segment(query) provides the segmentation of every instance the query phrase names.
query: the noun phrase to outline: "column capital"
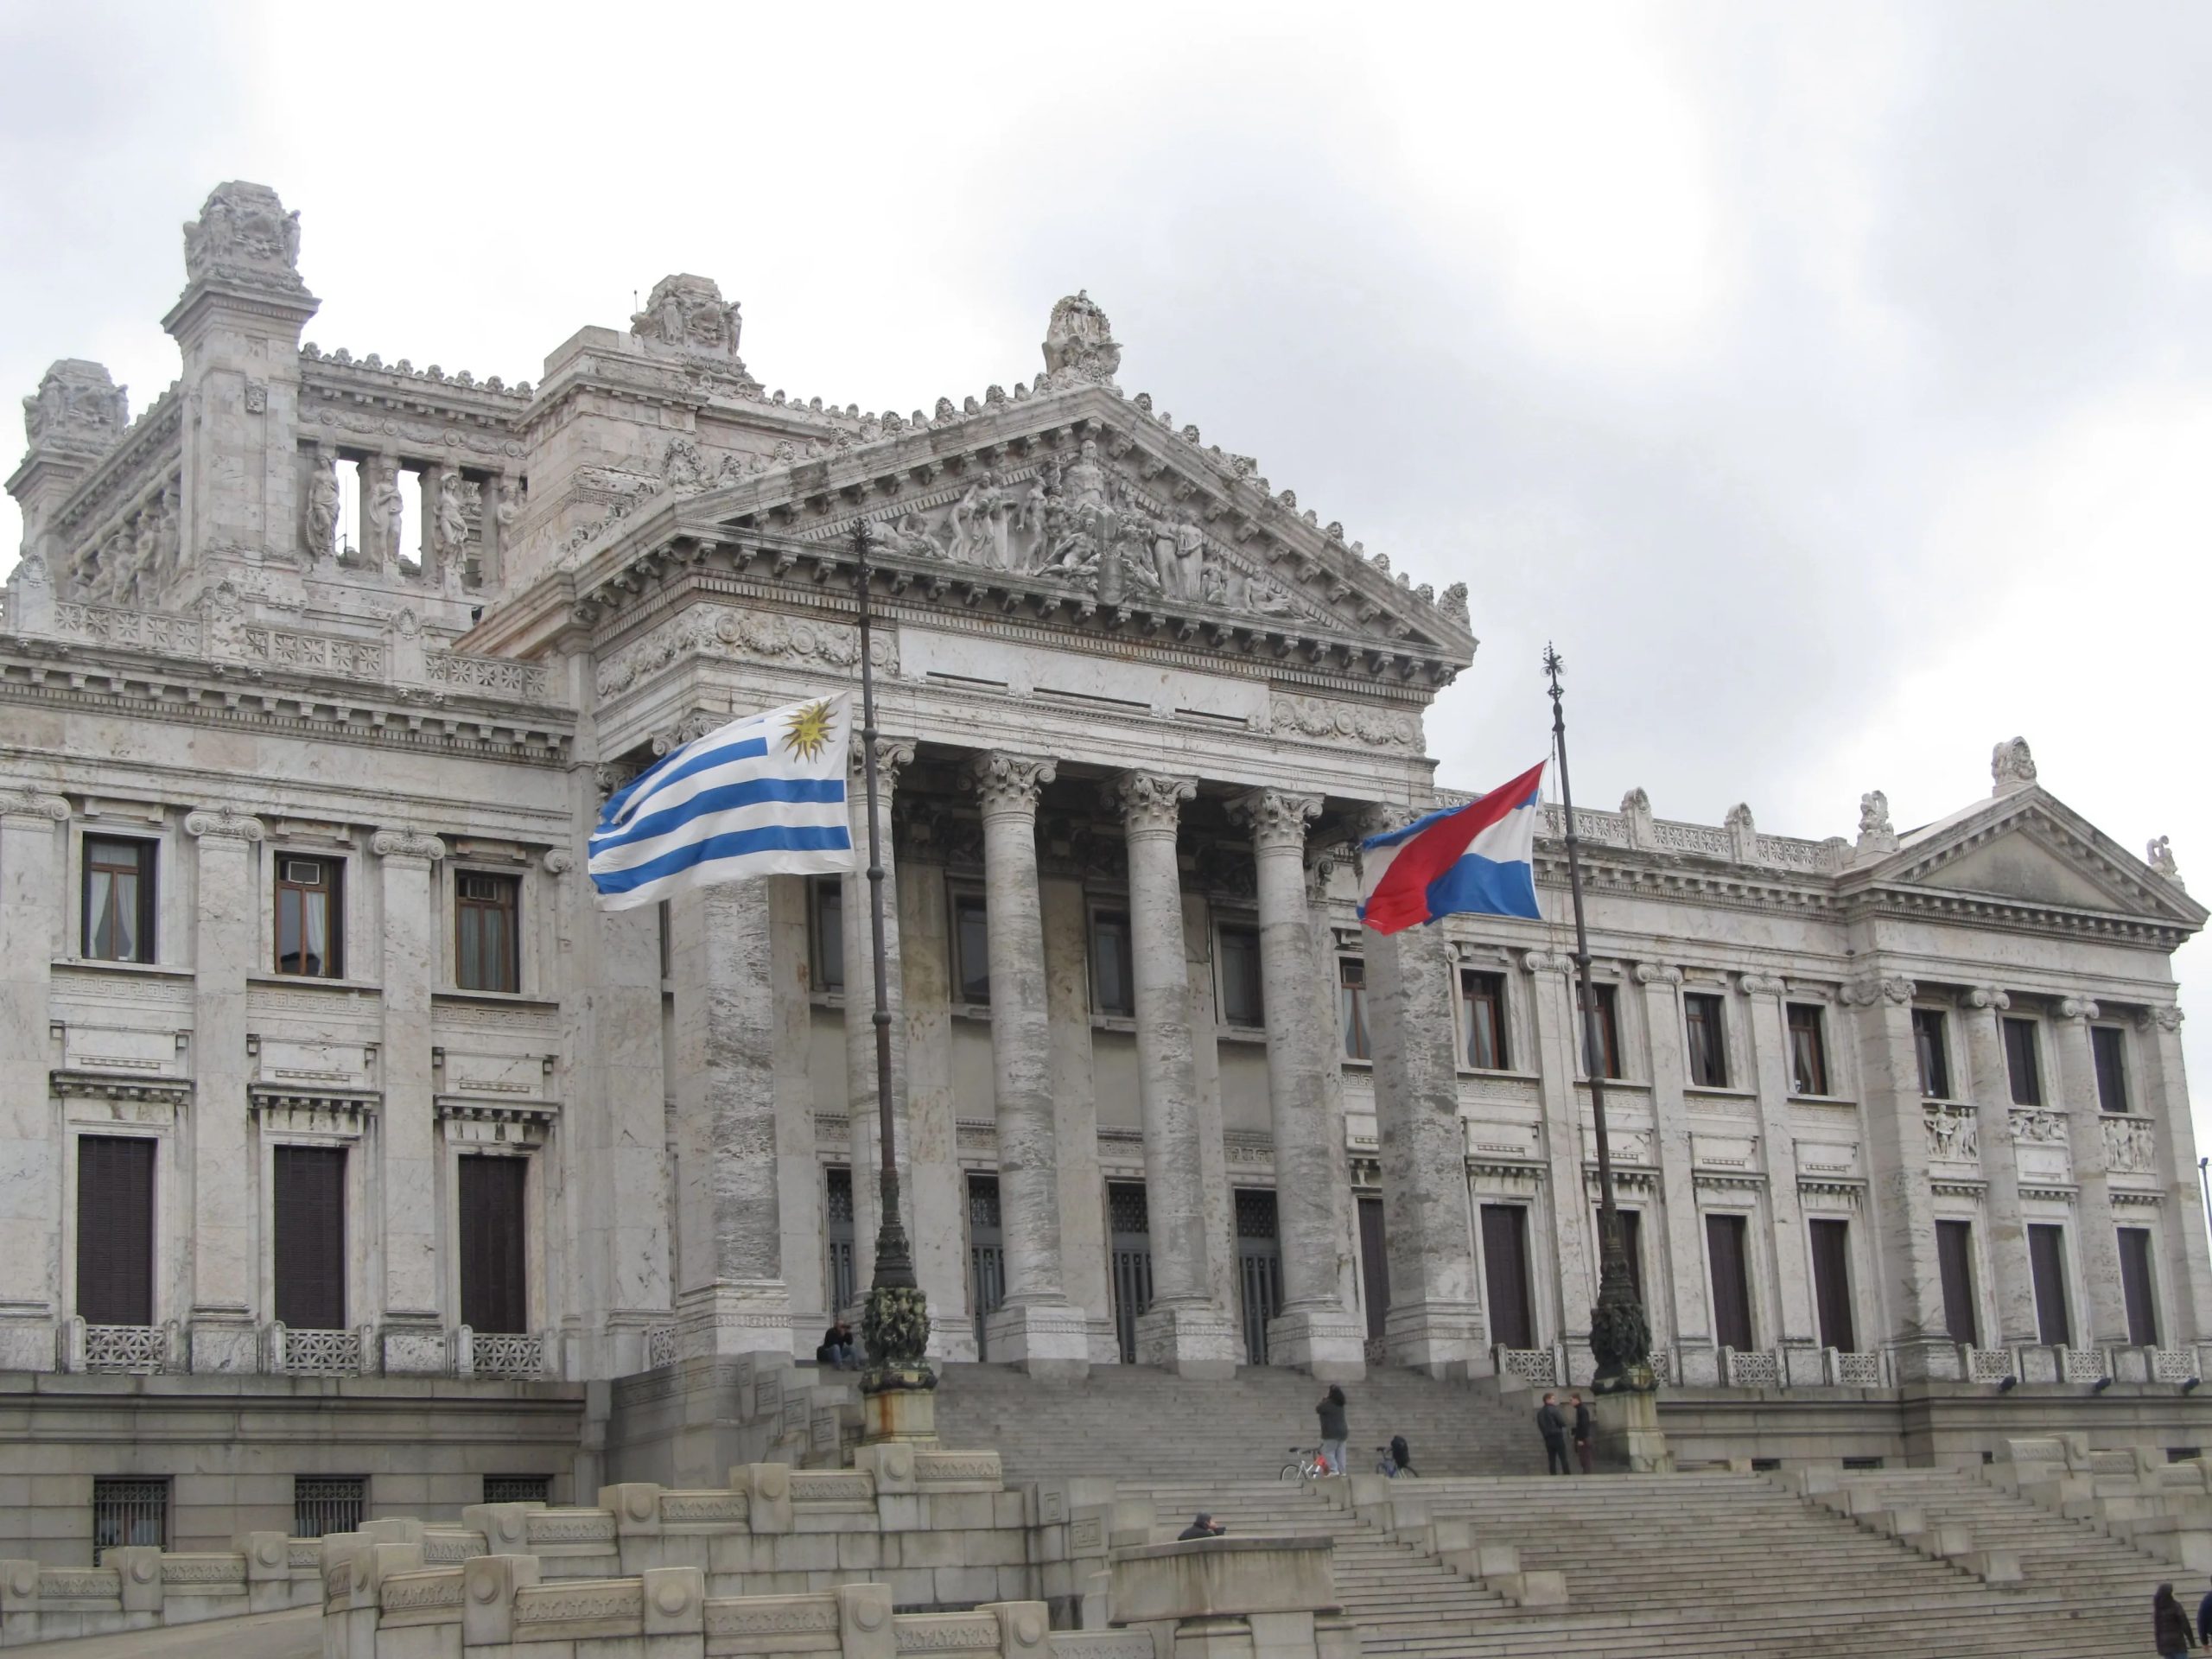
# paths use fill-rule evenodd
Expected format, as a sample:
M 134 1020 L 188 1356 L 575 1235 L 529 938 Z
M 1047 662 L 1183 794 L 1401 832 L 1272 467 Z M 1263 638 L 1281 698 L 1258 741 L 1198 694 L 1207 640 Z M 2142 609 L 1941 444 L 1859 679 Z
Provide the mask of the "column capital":
M 1966 1006 L 1975 1010 L 1992 1010 L 2001 1012 L 2009 1009 L 2011 1003 L 2009 994 L 2002 988 L 1993 986 L 1970 988 L 1964 995 L 1963 1000 Z
M 1571 958 L 1561 954 L 1530 950 L 1524 953 L 1521 963 L 1524 970 L 1532 975 L 1555 974 L 1564 977 L 1572 973 L 1573 964 Z
M 1637 963 L 1633 969 L 1633 975 L 1637 982 L 1643 985 L 1660 984 L 1679 986 L 1682 982 L 1683 975 L 1679 968 L 1669 965 L 1648 963 Z
M 548 849 L 543 855 L 542 863 L 547 872 L 556 878 L 566 874 L 575 868 L 575 860 L 573 854 L 563 849 Z
M 1782 997 L 1787 993 L 1786 981 L 1780 976 L 1745 973 L 1739 976 L 1740 988 L 1745 995 Z
M 1909 1005 L 1917 992 L 1915 982 L 1901 976 L 1872 975 L 1849 982 L 1842 987 L 1840 999 L 1847 1007 L 1869 1007 L 1883 1001 L 1901 1007 Z
M 1303 852 L 1307 825 L 1319 816 L 1322 804 L 1321 797 L 1260 787 L 1232 798 L 1227 807 L 1232 821 L 1249 824 L 1257 850 L 1287 849 Z
M 2059 1019 L 2068 1022 L 2086 1022 L 2099 1016 L 2101 1010 L 2097 1001 L 2086 996 L 2071 995 L 2060 998 L 2056 1011 Z
M 2183 1010 L 2178 1007 L 2170 1005 L 2142 1009 L 2136 1015 L 2135 1023 L 2139 1030 L 2148 1031 L 2154 1028 L 2171 1033 L 2178 1032 L 2184 1017 Z
M 1323 848 L 1313 854 L 1304 868 L 1308 906 L 1320 906 L 1326 902 L 1334 873 L 1339 864 L 1349 861 L 1351 854 L 1340 844 Z
M 265 838 L 265 829 L 259 818 L 225 807 L 199 809 L 187 815 L 183 824 L 188 834 L 200 839 L 228 839 L 257 843 Z
M 429 862 L 442 860 L 447 854 L 445 844 L 437 836 L 402 830 L 380 830 L 371 839 L 371 851 L 377 856 L 389 860 L 416 860 Z
M 1007 811 L 1034 816 L 1042 788 L 1057 777 L 1057 763 L 1052 759 L 995 751 L 976 756 L 965 766 L 963 778 L 978 794 L 986 817 Z
M 1182 804 L 1195 798 L 1196 780 L 1165 774 L 1134 771 L 1120 774 L 1108 785 L 1107 800 L 1122 813 L 1126 834 L 1174 834 Z
M 886 791 L 893 788 L 899 773 L 914 760 L 918 748 L 913 739 L 878 736 L 874 744 L 880 785 Z M 865 776 L 866 750 L 856 736 L 849 751 L 849 769 L 855 780 L 860 780 Z
M 62 798 L 29 789 L 0 790 L 0 817 L 21 817 L 41 819 L 54 823 L 66 823 L 71 816 L 69 805 Z

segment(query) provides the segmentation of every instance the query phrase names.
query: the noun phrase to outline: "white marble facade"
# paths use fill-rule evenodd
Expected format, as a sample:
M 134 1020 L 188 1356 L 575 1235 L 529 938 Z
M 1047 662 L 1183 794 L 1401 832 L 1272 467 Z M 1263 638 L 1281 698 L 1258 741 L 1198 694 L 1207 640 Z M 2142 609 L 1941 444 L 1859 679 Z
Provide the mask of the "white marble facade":
M 878 1148 L 863 881 L 727 887 L 664 917 L 594 907 L 581 848 L 605 791 L 671 744 L 738 712 L 854 683 L 855 526 L 870 546 L 886 801 L 896 1150 L 940 1352 L 1065 1373 L 1124 1357 L 1215 1374 L 1249 1355 L 1260 1294 L 1270 1360 L 1346 1376 L 1373 1362 L 1586 1376 L 1595 1193 L 1587 1085 L 1577 1083 L 1564 927 L 1464 918 L 1388 942 L 1362 938 L 1349 842 L 1373 815 L 1435 802 L 1422 715 L 1475 650 L 1464 584 L 1436 594 L 1114 379 L 1121 353 L 1097 305 L 1077 295 L 1053 310 L 1037 380 L 902 416 L 765 391 L 739 357 L 739 308 L 702 276 L 668 276 L 626 330 L 585 327 L 552 351 L 535 386 L 306 346 L 297 219 L 264 187 L 230 183 L 188 228 L 178 382 L 135 419 L 99 365 L 59 360 L 26 404 L 30 452 L 8 483 L 26 519 L 0 653 L 0 1368 L 619 1376 L 677 1357 L 811 1351 L 838 1283 L 868 1281 Z M 1999 746 L 1991 797 L 1904 835 L 1872 794 L 1854 845 L 1659 820 L 1642 793 L 1583 820 L 1597 966 L 1617 1027 L 1612 1141 L 1663 1369 L 1675 1382 L 1847 1382 L 2093 1363 L 2162 1374 L 2212 1331 L 2212 1290 L 2168 958 L 2203 919 L 2162 845 L 2139 861 L 2045 792 L 2018 741 Z M 84 1135 L 154 1142 L 153 1286 L 143 1329 L 83 1318 L 78 1149 Z M 343 1150 L 344 1309 L 330 1332 L 278 1329 L 273 1159 L 286 1146 Z M 461 1159 L 520 1166 L 523 1330 L 463 1331 Z M 280 972 L 276 886 L 299 859 L 332 872 L 340 939 L 315 975 Z M 94 934 L 92 848 L 138 844 L 153 893 L 127 941 Z M 2039 1306 L 2028 1228 L 2056 1227 L 2067 1339 Z M 461 913 L 491 893 L 515 930 L 490 976 Z M 1740 1308 L 1713 1276 L 1733 1216 L 1745 1223 Z M 1547 912 L 1566 913 L 1557 818 L 1539 854 Z M 1149 1300 L 1118 1309 L 1143 1225 Z M 1528 1260 L 1510 1309 L 1497 1306 L 1516 1227 Z

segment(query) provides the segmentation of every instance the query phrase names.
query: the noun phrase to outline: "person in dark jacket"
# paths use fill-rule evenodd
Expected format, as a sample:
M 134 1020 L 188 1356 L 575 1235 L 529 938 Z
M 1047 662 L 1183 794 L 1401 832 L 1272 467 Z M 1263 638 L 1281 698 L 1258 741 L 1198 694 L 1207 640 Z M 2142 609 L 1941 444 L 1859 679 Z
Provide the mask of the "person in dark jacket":
M 1395 1473 L 1418 1474 L 1411 1464 L 1409 1446 L 1407 1438 L 1401 1434 L 1393 1436 L 1389 1443 L 1389 1457 Z M 2208 1601 L 2212 1603 L 2212 1597 L 2208 1597 Z
M 2186 1613 L 2177 1599 L 2171 1583 L 2158 1585 L 2154 1596 L 2154 1644 L 2160 1659 L 2180 1659 L 2197 1646 Z
M 1345 1395 L 1340 1386 L 1332 1383 L 1315 1408 L 1319 1421 L 1320 1452 L 1332 1474 L 1342 1475 L 1349 1473 L 1345 1448 L 1348 1433 Z
M 2208 1592 L 2200 1603 L 2197 1618 L 2197 1636 L 2200 1645 L 2212 1644 L 2212 1592 Z
M 1537 1426 L 1544 1441 L 1548 1459 L 1547 1474 L 1570 1475 L 1573 1471 L 1567 1452 L 1567 1421 L 1556 1402 L 1556 1395 L 1548 1392 L 1542 1397 L 1542 1402 L 1536 1415 Z
M 1578 1391 L 1569 1396 L 1573 1414 L 1571 1431 L 1573 1447 L 1582 1474 L 1593 1474 L 1594 1426 L 1592 1411 Z
M 1198 1512 L 1192 1523 L 1179 1534 L 1177 1541 L 1184 1541 L 1224 1535 L 1227 1530 L 1225 1524 L 1216 1523 L 1209 1512 Z
M 849 1325 L 840 1318 L 830 1326 L 816 1353 L 817 1363 L 843 1370 L 859 1369 L 861 1361 Z

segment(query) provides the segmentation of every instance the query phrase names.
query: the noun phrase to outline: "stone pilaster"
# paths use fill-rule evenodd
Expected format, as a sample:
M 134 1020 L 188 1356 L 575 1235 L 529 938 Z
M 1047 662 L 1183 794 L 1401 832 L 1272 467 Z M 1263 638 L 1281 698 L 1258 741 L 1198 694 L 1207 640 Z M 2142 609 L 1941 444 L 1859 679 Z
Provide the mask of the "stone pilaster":
M 257 919 L 261 907 L 254 849 L 265 836 L 258 819 L 220 808 L 188 813 L 183 827 L 197 842 L 197 929 L 194 955 L 194 1101 L 191 1141 L 192 1296 L 188 1314 L 190 1369 L 194 1372 L 251 1372 L 258 1369 L 258 1343 L 252 1303 L 257 1272 L 257 1217 L 249 1139 L 246 979 L 256 965 Z
M 1058 1160 L 1063 1287 L 1071 1303 L 1084 1311 L 1091 1363 L 1109 1364 L 1119 1362 L 1118 1341 L 1113 1322 L 1097 1129 L 1096 1092 L 1090 994 L 1089 924 L 1085 890 L 1081 880 L 1046 878 L 1040 884 L 1051 1044 L 1051 1084 Z M 950 1236 L 957 1244 L 961 1230 L 956 1224 Z
M 1487 1367 L 1485 1324 L 1477 1285 L 1462 1124 L 1459 1109 L 1452 971 L 1440 928 L 1424 925 L 1387 935 L 1366 930 L 1364 941 L 1374 1077 L 1392 1302 L 1384 1327 L 1391 1362 L 1443 1376 L 1464 1376 Z M 1582 1190 L 1578 1160 L 1570 1190 L 1578 1202 Z
M 870 886 L 867 874 L 868 823 L 863 750 L 856 741 L 852 748 L 848 802 L 856 858 L 854 870 L 842 878 L 841 938 L 844 961 L 843 1015 L 855 1222 L 855 1278 L 856 1292 L 864 1292 L 873 1281 L 875 1238 L 880 1224 L 880 1115 L 878 1111 Z M 883 863 L 887 1006 L 890 1014 L 894 1166 L 901 1174 L 903 1217 L 911 1240 L 923 1234 L 911 1172 L 907 1124 L 906 1052 L 896 874 L 892 836 L 893 800 L 898 773 L 914 759 L 914 746 L 906 741 L 877 740 L 879 793 L 877 823 Z
M 1212 1302 L 1212 1255 L 1217 1245 L 1207 1225 L 1177 837 L 1180 805 L 1196 796 L 1191 779 L 1131 772 L 1115 780 L 1109 799 L 1122 815 L 1127 842 L 1137 1048 L 1154 1281 L 1154 1303 L 1136 1322 L 1139 1359 L 1192 1376 L 1232 1375 L 1240 1347 L 1233 1326 Z
M 1051 760 L 994 752 L 971 762 L 966 777 L 981 800 L 983 833 L 994 1081 L 1006 1273 L 1005 1302 L 987 1320 L 989 1351 L 1039 1375 L 1080 1376 L 1089 1370 L 1089 1339 L 1083 1313 L 1068 1302 L 1062 1282 L 1058 1181 L 1045 954 L 1036 847 L 1036 809 L 1041 791 L 1056 775 Z
M 1305 903 L 1313 963 L 1310 1013 L 1324 1140 L 1328 1150 L 1331 1184 L 1343 1196 L 1339 1230 L 1332 1247 L 1337 1296 L 1340 1305 L 1354 1311 L 1363 1344 L 1366 1331 L 1361 1281 L 1357 1201 L 1353 1196 L 1343 1095 L 1344 1051 L 1337 948 L 1330 890 L 1336 869 L 1351 860 L 1347 849 L 1337 849 L 1319 851 L 1306 872 Z
M 1341 1295 L 1337 1262 L 1349 1194 L 1336 1170 L 1342 1120 L 1327 1113 L 1321 1083 L 1325 1071 L 1338 1069 L 1333 1021 L 1316 1026 L 1315 955 L 1306 902 L 1305 855 L 1306 826 L 1321 810 L 1319 797 L 1258 789 L 1232 803 L 1232 815 L 1250 826 L 1254 843 L 1283 1306 L 1268 1332 L 1270 1362 L 1304 1368 L 1325 1379 L 1353 1380 L 1364 1374 L 1363 1325 Z
M 2206 1229 L 2180 1039 L 2183 1012 L 2176 1006 L 2142 1009 L 2135 1021 L 2142 1073 L 2139 1109 L 2155 1119 L 2164 1214 L 2162 1236 L 2170 1306 L 2162 1311 L 2161 1342 L 2167 1347 L 2212 1339 L 2212 1259 L 2208 1259 Z
M 947 892 L 941 868 L 922 865 L 899 886 L 909 1140 L 917 1213 L 952 1217 L 949 1227 L 909 1230 L 919 1283 L 928 1296 L 931 1319 L 931 1357 L 971 1362 L 977 1357 L 970 1309 L 965 1222 L 966 1177 L 958 1162 L 957 1103 L 951 1078 L 950 959 Z
M 779 1187 L 778 1052 L 770 882 L 755 880 L 706 887 L 671 906 L 678 1140 L 676 1198 L 681 1272 L 676 1300 L 681 1352 L 685 1358 L 760 1352 L 790 1357 L 790 1300 L 785 1280 Z
M 1530 976 L 1538 1058 L 1541 1149 L 1552 1200 L 1560 1341 L 1573 1349 L 1573 1361 L 1594 1366 L 1588 1344 L 1599 1268 L 1595 1224 L 1585 1177 L 1583 1111 L 1578 1078 L 1581 1077 L 1582 1032 L 1573 997 L 1573 963 L 1564 956 L 1531 951 L 1522 961 Z
M 384 1300 L 378 1319 L 382 1370 L 390 1374 L 435 1374 L 446 1369 L 447 1357 L 441 1306 L 438 1197 L 443 1187 L 438 1166 L 431 1058 L 431 994 L 438 953 L 431 868 L 447 851 L 437 836 L 387 829 L 372 837 L 371 852 L 380 861 L 382 884 L 382 986 L 384 1097 L 377 1127 L 380 1156 L 378 1175 L 383 1202 Z
M 2068 1120 L 2072 1167 L 2076 1186 L 2074 1239 L 2085 1292 L 2084 1328 L 2075 1332 L 2079 1346 L 2126 1345 L 2129 1338 L 2110 1187 L 2108 1152 L 2089 1034 L 2089 1022 L 2099 1016 L 2099 1005 L 2084 996 L 2060 998 L 2054 1009 L 2053 1027 L 2058 1060 L 2059 1103 Z
M 1960 1376 L 1957 1351 L 1945 1328 L 1928 1167 L 1927 1132 L 1911 1021 L 1914 982 L 1901 976 L 1876 975 L 1853 982 L 1842 991 L 1855 1031 L 1872 1202 L 1884 1292 L 1882 1301 L 1894 1374 L 1901 1380 L 1952 1379 Z
M 1982 1171 L 1987 1187 L 1983 1221 L 1988 1235 L 1984 1243 L 1997 1329 L 1981 1332 L 1983 1346 L 2036 1344 L 2040 1339 L 2030 1262 L 2020 1205 L 2018 1156 L 2011 1121 L 2011 1093 L 2000 1023 L 2011 997 L 2000 988 L 1985 987 L 1968 989 L 1959 1011 L 1965 1034 L 1970 1084 L 1976 1109 L 1977 1136 Z
M 1767 1175 L 1782 1345 L 1786 1349 L 1814 1349 L 1821 1343 L 1813 1291 L 1808 1232 L 1803 1217 L 1789 1102 L 1790 1071 L 1783 979 L 1748 973 L 1740 979 L 1748 1012 L 1761 1153 Z M 1679 1008 L 1673 1014 L 1675 1032 L 1686 1031 Z
M 50 970 L 62 936 L 65 887 L 61 842 L 71 810 L 61 798 L 23 790 L 0 790 L 0 1166 L 10 1178 L 0 1183 L 0 1370 L 50 1371 L 57 1368 L 56 1323 L 61 1309 L 60 1192 L 63 1131 L 48 1080 Z

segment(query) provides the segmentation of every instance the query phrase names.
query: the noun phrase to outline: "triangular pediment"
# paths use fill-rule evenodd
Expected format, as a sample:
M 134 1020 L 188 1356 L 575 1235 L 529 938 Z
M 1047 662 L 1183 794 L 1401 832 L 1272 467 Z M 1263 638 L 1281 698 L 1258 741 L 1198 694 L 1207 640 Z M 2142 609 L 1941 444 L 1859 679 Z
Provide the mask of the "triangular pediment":
M 2027 906 L 2122 914 L 2137 919 L 2196 928 L 2208 915 L 2177 883 L 2152 869 L 2038 786 L 1999 798 L 1908 836 L 1897 851 L 1860 874 L 1871 883 L 1936 889 Z
M 658 548 L 677 539 L 728 548 L 762 545 L 770 574 L 818 588 L 832 567 L 849 570 L 856 526 L 865 525 L 870 559 L 898 590 L 972 608 L 988 596 L 991 609 L 1077 626 L 1120 626 L 1247 651 L 1327 652 L 1440 684 L 1472 658 L 1464 585 L 1439 595 L 1393 574 L 1387 556 L 1370 556 L 1269 488 L 1248 460 L 1201 445 L 1193 428 L 1176 429 L 1105 388 L 1085 386 L 993 402 L 803 454 L 790 447 L 712 485 L 688 475 L 635 516 L 626 548 Z

